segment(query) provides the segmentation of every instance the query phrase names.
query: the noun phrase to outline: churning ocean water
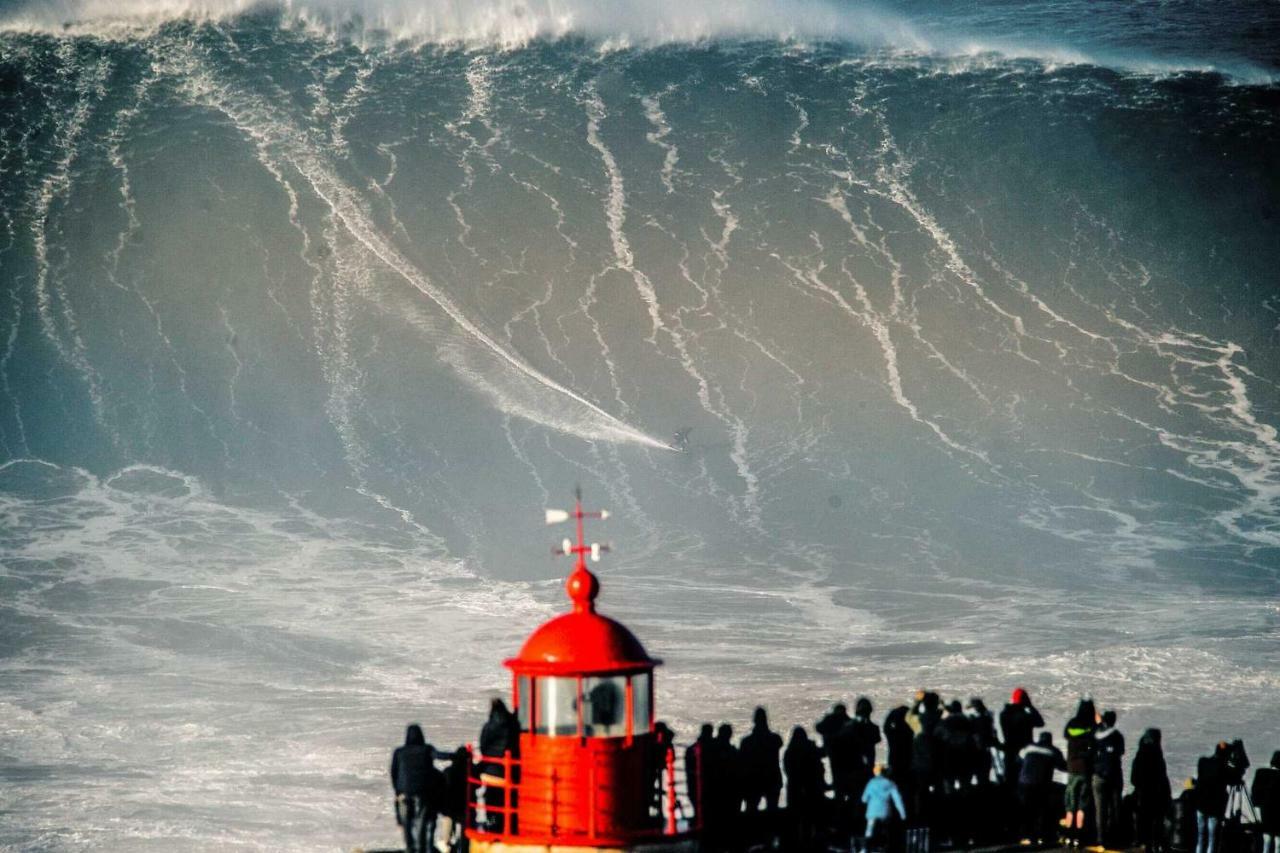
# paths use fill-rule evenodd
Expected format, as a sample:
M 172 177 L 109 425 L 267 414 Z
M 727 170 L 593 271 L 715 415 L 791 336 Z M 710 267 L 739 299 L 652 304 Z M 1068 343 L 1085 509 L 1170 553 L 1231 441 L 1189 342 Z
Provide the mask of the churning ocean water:
M 1280 8 L 1270 1 L 852 2 L 309 0 L 33 0 L 0 6 L 0 846 L 17 850 L 319 850 L 395 842 L 385 764 L 410 720 L 443 748 L 474 738 L 489 698 L 507 688 L 500 661 L 565 600 L 540 510 L 568 502 L 574 483 L 618 517 L 590 532 L 616 546 L 601 568 L 602 609 L 625 620 L 660 658 L 658 710 L 686 741 L 702 719 L 743 723 L 762 702 L 779 728 L 812 723 L 831 701 L 871 695 L 879 715 L 920 686 L 998 706 L 1013 686 L 1027 686 L 1057 730 L 1082 692 L 1115 709 L 1132 743 L 1146 726 L 1162 726 L 1175 777 L 1220 738 L 1242 737 L 1259 762 L 1280 737 Z M 665 445 L 690 427 L 687 453 Z

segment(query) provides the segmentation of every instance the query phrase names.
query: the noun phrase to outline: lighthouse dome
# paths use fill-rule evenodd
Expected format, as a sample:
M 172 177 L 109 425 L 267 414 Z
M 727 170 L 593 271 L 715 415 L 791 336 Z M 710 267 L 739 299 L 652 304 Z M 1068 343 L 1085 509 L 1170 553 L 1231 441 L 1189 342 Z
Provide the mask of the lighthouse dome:
M 540 675 L 578 675 L 617 674 L 649 670 L 661 662 L 650 657 L 636 636 L 619 622 L 590 610 L 582 610 L 559 615 L 539 627 L 528 637 L 518 656 L 505 661 L 506 666 L 521 674 Z

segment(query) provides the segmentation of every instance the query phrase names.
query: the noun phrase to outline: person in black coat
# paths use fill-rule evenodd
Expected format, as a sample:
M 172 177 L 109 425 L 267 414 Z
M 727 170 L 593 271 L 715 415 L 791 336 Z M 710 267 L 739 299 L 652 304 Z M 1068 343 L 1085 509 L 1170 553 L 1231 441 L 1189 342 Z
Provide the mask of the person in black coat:
M 1280 751 L 1276 751 L 1271 758 L 1270 766 L 1260 768 L 1256 771 L 1251 790 L 1251 795 L 1254 807 L 1260 814 L 1260 825 L 1262 837 L 1262 853 L 1280 853 Z
M 742 771 L 743 797 L 748 815 L 754 813 L 759 809 L 761 798 L 765 801 L 767 811 L 771 813 L 777 810 L 782 784 L 779 758 L 783 743 L 781 736 L 769 729 L 766 710 L 758 706 L 754 711 L 752 731 L 742 739 L 739 748 L 739 760 Z
M 1172 796 L 1165 758 L 1162 751 L 1161 732 L 1158 728 L 1149 728 L 1142 736 L 1132 765 L 1130 780 L 1135 790 L 1137 827 L 1137 841 L 1143 844 L 1149 853 L 1163 853 L 1167 848 L 1166 821 L 1171 809 Z
M 849 768 L 852 762 L 852 757 L 846 748 L 848 744 L 838 737 L 850 719 L 845 704 L 836 703 L 830 712 L 817 722 L 815 730 L 821 739 L 821 748 L 828 761 L 832 785 L 837 801 L 849 799 L 846 781 L 849 777 Z
M 943 782 L 944 798 L 939 804 L 944 810 L 943 825 L 944 845 L 947 837 L 958 842 L 968 842 L 972 836 L 973 826 L 971 810 L 976 750 L 971 721 L 964 713 L 960 701 L 954 700 L 947 705 L 946 712 L 934 730 L 940 749 L 940 768 Z
M 871 719 L 873 708 L 869 698 L 862 697 L 857 700 L 854 717 L 844 724 L 836 736 L 838 751 L 845 756 L 844 765 L 845 777 L 838 781 L 854 815 L 854 826 L 863 825 L 861 817 L 863 806 L 861 799 L 862 792 L 868 781 L 872 778 L 876 755 L 876 748 L 881 739 L 880 729 Z
M 910 777 L 912 754 L 912 744 L 914 733 L 907 721 L 907 715 L 910 709 L 904 704 L 893 709 L 886 715 L 883 725 L 883 732 L 887 747 L 887 764 L 891 771 L 891 775 L 906 799 L 910 801 Z
M 1000 746 L 996 733 L 994 718 L 980 697 L 972 697 L 966 709 L 966 714 L 969 720 L 975 748 L 975 762 L 974 773 L 977 784 L 983 786 L 990 782 L 993 762 L 992 751 Z
M 480 736 L 480 751 L 483 759 L 499 759 L 495 760 L 482 760 L 479 767 L 479 777 L 484 784 L 488 830 L 495 832 L 503 832 L 506 826 L 505 813 L 497 809 L 514 809 L 517 805 L 515 786 L 519 782 L 518 766 L 507 767 L 502 759 L 519 757 L 519 722 L 499 697 L 491 701 L 490 715 L 483 727 Z
M 406 730 L 405 744 L 393 752 L 390 773 L 396 797 L 397 820 L 403 830 L 406 850 L 410 853 L 426 853 L 433 843 L 436 819 L 444 800 L 444 782 L 442 774 L 434 767 L 434 749 L 426 743 L 420 725 L 412 724 Z
M 1028 692 L 1020 687 L 1014 690 L 1011 697 L 1011 702 L 1005 705 L 999 716 L 1000 729 L 1003 737 L 1004 761 L 1004 781 L 1011 786 L 1019 785 L 1018 758 L 1022 749 L 1033 742 L 1035 729 L 1045 726 L 1044 721 L 1040 713 L 1034 706 Z
M 443 772 L 444 792 L 440 812 L 447 825 L 447 830 L 442 827 L 441 832 L 448 844 L 450 850 L 457 850 L 462 838 L 467 816 L 468 777 L 470 770 L 470 757 L 467 747 L 461 746 L 453 753 L 451 763 Z
M 1212 755 L 1202 757 L 1197 764 L 1196 795 L 1195 799 L 1197 835 L 1196 853 L 1217 853 L 1220 827 L 1226 811 L 1228 796 L 1228 769 L 1226 763 L 1228 745 L 1223 742 L 1218 744 Z
M 710 723 L 703 723 L 698 737 L 685 751 L 685 773 L 689 796 L 696 818 L 700 822 L 706 822 L 706 804 L 709 793 L 705 758 L 713 747 L 714 735 L 714 726 Z
M 1117 715 L 1112 709 L 1102 714 L 1099 727 L 1095 730 L 1094 761 L 1092 780 L 1092 791 L 1095 810 L 1095 824 L 1100 845 L 1105 847 L 1113 843 L 1119 818 L 1120 802 L 1124 784 L 1122 761 L 1125 750 L 1125 742 L 1123 736 L 1116 727 Z
M 825 783 L 820 750 L 809 738 L 803 727 L 795 726 L 782 759 L 786 775 L 788 811 L 791 818 L 791 833 L 792 849 L 807 850 L 812 848 L 816 827 L 820 814 Z
M 729 723 L 721 723 L 709 748 L 701 757 L 702 772 L 704 776 L 704 800 L 706 804 L 706 815 L 704 821 L 704 840 L 709 850 L 719 850 L 733 847 L 738 827 L 735 822 L 741 810 L 741 773 L 738 751 L 733 742 L 733 729 Z
M 908 712 L 906 719 L 913 732 L 911 769 L 914 802 L 910 804 L 910 813 L 926 825 L 933 825 L 936 795 L 941 791 L 939 745 L 936 731 L 942 715 L 941 700 L 937 693 L 929 691 L 918 691 L 913 705 Z
M 1049 838 L 1052 813 L 1049 807 L 1055 771 L 1065 769 L 1065 758 L 1053 744 L 1051 732 L 1040 732 L 1038 743 L 1025 746 L 1018 758 L 1019 777 L 1017 781 L 1018 798 L 1021 814 L 1022 837 L 1025 844 L 1039 844 Z

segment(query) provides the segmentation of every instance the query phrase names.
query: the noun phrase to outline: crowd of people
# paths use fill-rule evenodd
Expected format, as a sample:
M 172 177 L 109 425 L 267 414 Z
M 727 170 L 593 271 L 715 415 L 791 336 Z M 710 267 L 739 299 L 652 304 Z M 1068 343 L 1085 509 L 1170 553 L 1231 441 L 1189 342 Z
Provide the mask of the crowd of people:
M 851 716 L 845 704 L 837 704 L 814 725 L 815 736 L 795 725 L 787 741 L 771 729 L 765 708 L 756 708 L 750 731 L 735 743 L 732 725 L 704 723 L 696 740 L 683 751 L 686 786 L 682 818 L 700 830 L 703 850 L 716 851 L 774 848 L 794 850 L 906 849 L 923 853 L 936 848 L 1007 844 L 1108 848 L 1139 843 L 1150 853 L 1195 849 L 1195 853 L 1224 853 L 1224 830 L 1248 803 L 1250 816 L 1258 821 L 1259 853 L 1280 853 L 1280 750 L 1256 772 L 1251 789 L 1245 787 L 1249 761 L 1242 742 L 1221 743 L 1198 763 L 1196 774 L 1175 797 L 1167 774 L 1160 729 L 1147 729 L 1139 739 L 1127 776 L 1133 791 L 1126 796 L 1126 746 L 1115 710 L 1099 711 L 1090 698 L 1082 699 L 1057 743 L 1026 690 L 1018 688 L 996 716 L 977 698 L 944 702 L 936 692 L 920 691 L 910 703 L 894 707 L 877 724 L 870 699 L 858 698 Z M 459 849 L 467 810 L 468 752 L 461 748 L 443 771 L 437 770 L 419 727 L 410 726 L 405 745 L 396 750 L 391 769 L 407 849 L 421 853 L 435 837 L 443 849 Z M 480 739 L 479 779 L 507 776 L 499 757 L 519 752 L 519 724 L 501 701 L 495 699 Z M 671 729 L 656 723 L 654 768 L 665 766 L 665 753 L 676 749 Z M 663 776 L 655 772 L 649 780 L 655 817 L 661 815 Z M 487 828 L 502 831 L 504 814 L 495 810 Z M 436 814 L 448 824 L 437 833 Z

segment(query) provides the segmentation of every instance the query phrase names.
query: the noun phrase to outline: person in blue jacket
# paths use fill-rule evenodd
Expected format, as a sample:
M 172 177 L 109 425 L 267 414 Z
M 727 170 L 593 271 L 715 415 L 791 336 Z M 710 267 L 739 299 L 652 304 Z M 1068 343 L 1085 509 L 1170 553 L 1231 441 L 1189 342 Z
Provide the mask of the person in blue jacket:
M 866 825 L 864 836 L 864 849 L 870 849 L 872 845 L 883 837 L 884 830 L 896 813 L 899 819 L 906 820 L 906 811 L 900 791 L 882 764 L 876 764 L 873 771 L 875 776 L 865 785 L 861 795 L 861 801 L 865 807 Z

